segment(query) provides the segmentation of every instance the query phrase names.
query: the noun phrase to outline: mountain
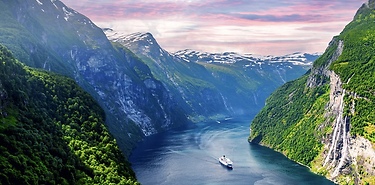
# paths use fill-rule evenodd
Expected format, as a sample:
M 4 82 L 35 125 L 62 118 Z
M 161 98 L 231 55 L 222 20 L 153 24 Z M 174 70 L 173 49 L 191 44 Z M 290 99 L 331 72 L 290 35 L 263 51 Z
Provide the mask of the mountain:
M 195 62 L 218 63 L 225 63 L 229 64 L 242 62 L 246 65 L 243 67 L 249 67 L 259 65 L 267 65 L 280 64 L 276 66 L 282 68 L 283 65 L 288 65 L 287 67 L 291 68 L 294 66 L 305 66 L 308 70 L 312 65 L 313 61 L 314 61 L 322 54 L 316 53 L 312 54 L 295 52 L 297 53 L 290 54 L 283 56 L 262 56 L 250 54 L 241 55 L 237 53 L 233 52 L 217 53 L 213 53 L 201 52 L 188 49 L 175 52 L 174 55 L 179 57 L 183 59 L 187 62 Z
M 14 59 L 11 53 L 0 44 L 0 166 L 0 184 L 105 184 L 138 184 L 134 174 L 117 145 L 116 141 L 106 127 L 104 122 L 105 116 L 104 112 L 91 96 L 85 92 L 72 80 L 63 76 L 27 67 Z
M 138 141 L 147 136 L 194 121 L 198 121 L 242 114 L 255 114 L 264 104 L 265 99 L 275 89 L 284 83 L 306 73 L 317 55 L 313 55 L 297 53 L 282 57 L 243 55 L 233 53 L 211 54 L 187 50 L 174 53 L 170 53 L 161 48 L 153 36 L 148 33 L 137 33 L 125 36 L 115 34 L 109 35 L 110 29 L 104 29 L 107 35 L 87 17 L 68 7 L 58 0 L 0 0 L 0 44 L 5 45 L 22 64 L 14 64 L 19 67 L 4 67 L 5 72 L 1 79 L 2 116 L 1 137 L 3 142 L 2 155 L 1 182 L 5 184 L 19 178 L 19 185 L 31 180 L 34 184 L 101 183 L 136 183 L 134 175 L 118 150 L 117 145 L 126 157 Z M 4 58 L 10 57 L 10 52 L 5 52 Z M 2 65 L 12 65 L 5 60 Z M 53 72 L 60 75 L 52 75 L 48 72 Z M 92 96 L 88 96 L 82 89 L 87 92 Z M 114 138 L 107 132 L 107 128 Z M 99 108 L 96 102 L 104 109 Z M 104 120 L 107 127 L 102 124 Z
M 227 66 L 234 66 L 241 67 L 247 71 L 258 71 L 258 75 L 262 75 L 260 71 L 267 73 L 276 74 L 275 82 L 280 80 L 284 83 L 300 76 L 309 69 L 311 68 L 312 64 L 321 54 L 317 53 L 312 54 L 304 53 L 299 53 L 299 52 L 282 56 L 262 56 L 249 54 L 241 55 L 233 52 L 217 53 L 212 53 L 202 52 L 186 49 L 188 50 L 182 50 L 175 53 L 173 55 L 182 59 L 187 62 L 214 64 L 220 65 L 221 64 L 227 64 Z
M 107 36 L 112 42 L 117 43 L 130 50 L 140 58 L 151 70 L 153 76 L 165 84 L 168 90 L 182 107 L 192 120 L 203 120 L 227 116 L 231 116 L 241 114 L 256 114 L 264 104 L 266 97 L 275 89 L 288 80 L 294 79 L 302 75 L 311 67 L 312 63 L 318 56 L 318 54 L 311 55 L 297 53 L 281 57 L 258 57 L 251 55 L 242 55 L 234 53 L 211 54 L 190 50 L 185 50 L 174 53 L 170 53 L 161 48 L 151 33 L 137 33 L 126 35 L 117 32 L 109 28 L 104 29 Z
M 128 155 L 136 143 L 144 137 L 188 122 L 185 114 L 161 82 L 155 79 L 147 66 L 128 50 L 116 46 L 111 43 L 101 29 L 94 24 L 90 19 L 68 7 L 58 0 L 32 0 L 28 1 L 18 0 L 0 0 L 0 43 L 9 48 L 15 57 L 29 66 L 43 69 L 65 75 L 73 79 L 96 99 L 103 108 L 106 114 L 106 123 L 109 129 L 116 139 L 123 153 Z
M 375 158 L 374 146 L 375 142 L 374 106 L 375 96 L 374 91 L 375 77 L 374 73 L 375 69 L 374 57 L 375 45 L 374 25 L 375 19 L 375 0 L 370 0 L 358 10 L 352 22 L 349 23 L 339 35 L 334 37 L 323 55 L 313 64 L 313 68 L 304 76 L 296 80 L 287 83 L 277 90 L 269 97 L 265 106 L 252 122 L 249 142 L 265 145 L 283 153 L 288 157 L 310 167 L 315 172 L 323 175 L 340 184 L 375 184 L 375 172 L 374 168 Z
M 60 0 L 32 0 L 28 1 L 14 0 L 0 0 L 0 43 L 6 46 L 18 60 L 29 66 L 57 73 L 71 78 L 94 98 L 104 110 L 106 125 L 115 138 L 122 152 L 127 156 L 138 141 L 147 136 L 194 121 L 199 121 L 240 114 L 255 114 L 262 107 L 267 96 L 286 81 L 297 78 L 308 70 L 310 62 L 317 56 L 313 55 L 296 54 L 282 57 L 261 57 L 255 61 L 251 60 L 256 56 L 244 55 L 236 59 L 240 55 L 232 53 L 224 53 L 218 58 L 233 60 L 237 62 L 202 62 L 189 57 L 185 51 L 172 54 L 162 49 L 150 33 L 137 33 L 125 36 L 121 36 L 117 34 L 107 35 L 88 18 L 76 11 L 66 6 Z M 109 29 L 103 29 L 108 33 Z

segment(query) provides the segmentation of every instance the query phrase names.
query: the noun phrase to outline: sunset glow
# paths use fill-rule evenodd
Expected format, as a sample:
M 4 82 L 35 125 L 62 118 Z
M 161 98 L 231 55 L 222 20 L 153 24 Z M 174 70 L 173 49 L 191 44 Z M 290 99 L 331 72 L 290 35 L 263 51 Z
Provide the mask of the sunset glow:
M 78 1 L 68 0 L 62 0 L 66 5 L 87 16 L 99 26 L 111 28 L 118 32 L 129 34 L 136 32 L 151 32 L 162 47 L 171 52 L 186 49 L 191 49 L 209 52 L 217 52 L 232 51 L 242 53 L 249 53 L 265 55 L 277 55 L 286 54 L 298 51 L 303 52 L 323 52 L 332 37 L 339 34 L 346 24 L 350 23 L 358 8 L 365 2 L 361 0 L 349 0 L 343 1 L 333 0 L 329 1 L 313 0 L 276 1 L 272 0 L 259 1 L 247 0 L 209 0 L 205 1 L 193 0 L 184 1 L 180 0 L 156 0 L 152 1 L 138 0 L 118 0 L 114 1 L 106 0 L 82 0 Z

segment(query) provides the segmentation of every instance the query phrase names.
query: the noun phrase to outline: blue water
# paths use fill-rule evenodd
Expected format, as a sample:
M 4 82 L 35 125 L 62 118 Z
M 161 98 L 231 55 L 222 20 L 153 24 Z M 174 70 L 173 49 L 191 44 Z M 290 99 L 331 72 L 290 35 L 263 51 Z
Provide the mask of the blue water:
M 320 176 L 311 173 L 308 168 L 302 166 L 288 159 L 279 153 L 264 147 L 248 143 L 249 129 L 250 118 L 237 118 L 218 122 L 202 123 L 194 124 L 149 137 L 139 144 L 132 154 L 130 160 L 138 180 L 144 185 L 213 185 L 220 184 L 240 185 L 245 184 L 268 185 L 298 185 L 307 184 L 316 185 L 333 183 Z M 223 166 L 218 162 L 218 158 L 224 154 L 234 162 L 232 171 Z

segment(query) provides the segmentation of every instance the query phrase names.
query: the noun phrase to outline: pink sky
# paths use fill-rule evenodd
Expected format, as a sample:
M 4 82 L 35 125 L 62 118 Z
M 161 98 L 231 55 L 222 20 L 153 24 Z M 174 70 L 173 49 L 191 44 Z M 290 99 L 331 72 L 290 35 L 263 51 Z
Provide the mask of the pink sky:
M 231 51 L 241 53 L 249 53 L 263 55 L 279 55 L 297 52 L 323 52 L 332 38 L 343 30 L 344 26 L 350 22 L 359 8 L 366 0 L 296 0 L 292 1 L 268 0 L 192 0 L 156 0 L 150 1 L 138 0 L 62 0 L 66 5 L 87 16 L 100 27 L 111 28 L 120 33 L 129 34 L 136 32 L 148 32 L 152 33 L 161 46 L 168 51 L 173 52 L 184 49 L 191 49 L 208 52 L 220 52 Z

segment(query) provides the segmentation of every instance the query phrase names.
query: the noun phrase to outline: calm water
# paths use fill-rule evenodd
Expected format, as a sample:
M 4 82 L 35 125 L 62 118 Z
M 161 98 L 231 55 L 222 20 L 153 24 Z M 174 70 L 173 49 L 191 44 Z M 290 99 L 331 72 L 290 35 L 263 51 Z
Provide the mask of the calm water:
M 307 184 L 316 185 L 333 183 L 320 176 L 313 174 L 306 168 L 294 162 L 289 160 L 282 155 L 267 148 L 247 143 L 247 138 L 249 134 L 249 128 L 250 118 L 237 118 L 220 122 L 202 123 L 197 124 L 149 137 L 136 148 L 130 158 L 131 163 L 139 181 L 144 185 L 203 185 L 229 184 L 234 185 L 238 184 L 277 185 Z M 218 163 L 218 158 L 224 154 L 234 162 L 232 171 Z

